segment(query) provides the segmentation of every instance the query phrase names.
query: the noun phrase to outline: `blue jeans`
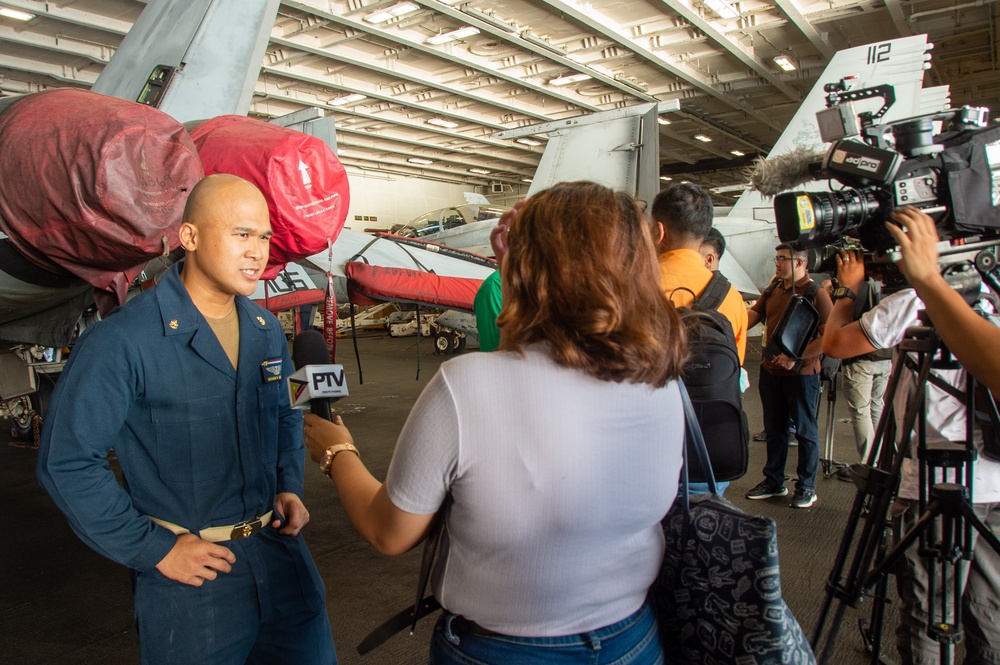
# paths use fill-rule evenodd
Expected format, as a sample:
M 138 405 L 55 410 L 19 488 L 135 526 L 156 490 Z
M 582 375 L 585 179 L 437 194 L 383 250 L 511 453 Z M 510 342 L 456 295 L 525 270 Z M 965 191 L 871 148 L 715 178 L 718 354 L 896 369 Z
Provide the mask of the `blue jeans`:
M 817 412 L 820 382 L 818 374 L 808 375 L 775 376 L 762 369 L 759 376 L 759 388 L 766 436 L 767 460 L 762 474 L 778 488 L 784 485 L 786 464 L 789 448 L 788 422 L 790 417 L 795 426 L 798 443 L 797 489 L 815 491 L 815 480 L 819 464 L 819 450 Z
M 691 482 L 689 485 L 689 495 L 694 496 L 694 495 L 709 494 L 709 488 L 708 483 L 698 482 Z M 716 481 L 716 488 L 719 496 L 724 496 L 725 491 L 729 485 L 729 481 Z
M 662 665 L 664 661 L 657 623 L 648 602 L 634 614 L 614 624 L 589 632 L 565 636 L 532 638 L 494 635 L 487 636 L 454 629 L 452 623 L 456 615 L 444 611 L 436 626 L 432 638 L 429 660 L 429 665 L 549 665 L 572 664 L 605 665 Z

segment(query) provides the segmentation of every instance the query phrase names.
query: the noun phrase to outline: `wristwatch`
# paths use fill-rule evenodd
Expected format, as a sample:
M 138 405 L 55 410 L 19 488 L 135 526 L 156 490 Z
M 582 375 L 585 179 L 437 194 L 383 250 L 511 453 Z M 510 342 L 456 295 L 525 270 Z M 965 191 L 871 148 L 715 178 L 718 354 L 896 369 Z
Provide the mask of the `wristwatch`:
M 832 299 L 836 301 L 842 298 L 849 298 L 853 301 L 857 297 L 854 291 L 847 287 L 841 286 L 833 291 L 832 295 Z
M 350 443 L 343 443 L 328 447 L 325 452 L 322 460 L 319 465 L 320 469 L 327 477 L 331 477 L 331 470 L 333 461 L 336 455 L 342 452 L 347 451 L 352 452 L 360 458 L 360 455 L 356 447 Z

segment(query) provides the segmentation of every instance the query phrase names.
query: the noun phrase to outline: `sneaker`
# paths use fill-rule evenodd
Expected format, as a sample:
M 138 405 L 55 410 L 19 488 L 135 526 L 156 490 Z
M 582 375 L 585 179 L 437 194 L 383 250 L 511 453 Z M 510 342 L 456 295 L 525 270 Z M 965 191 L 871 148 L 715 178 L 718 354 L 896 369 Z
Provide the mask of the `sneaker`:
M 817 497 L 815 491 L 806 489 L 797 489 L 792 498 L 789 505 L 793 508 L 809 508 L 817 501 Z
M 766 430 L 763 430 L 757 433 L 752 436 L 752 440 L 758 442 L 766 441 Z
M 765 479 L 750 490 L 745 495 L 747 499 L 756 500 L 784 496 L 788 494 L 787 488 L 783 486 L 776 486 L 769 480 Z

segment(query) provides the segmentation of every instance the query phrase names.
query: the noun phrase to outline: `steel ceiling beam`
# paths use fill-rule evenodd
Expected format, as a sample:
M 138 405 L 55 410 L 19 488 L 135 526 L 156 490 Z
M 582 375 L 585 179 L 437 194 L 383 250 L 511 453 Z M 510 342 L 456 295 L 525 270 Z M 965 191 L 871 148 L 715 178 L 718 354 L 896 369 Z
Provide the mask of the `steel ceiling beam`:
M 279 46 L 296 48 L 330 61 L 336 65 L 346 64 L 352 67 L 376 73 L 381 76 L 404 81 L 420 87 L 430 87 L 444 93 L 496 108 L 510 114 L 514 114 L 540 120 L 547 120 L 548 116 L 526 108 L 505 103 L 493 96 L 474 93 L 440 81 L 428 81 L 426 72 L 397 61 L 392 69 L 377 64 L 371 60 L 352 56 L 340 51 L 335 57 L 325 51 L 288 40 L 272 37 L 270 42 Z M 309 75 L 295 70 L 295 65 L 289 65 L 290 73 Z M 268 72 L 279 72 L 277 67 L 265 67 Z M 457 116 L 467 120 L 466 116 Z
M 28 46 L 64 55 L 68 55 L 89 60 L 94 63 L 107 64 L 117 47 L 110 45 L 100 45 L 64 36 L 50 35 L 30 30 L 30 26 L 19 30 L 4 26 L 0 26 L 0 42 L 5 42 Z
M 627 85 L 616 79 L 599 72 L 558 53 L 554 50 L 524 39 L 521 35 L 502 30 L 472 14 L 461 11 L 436 0 L 413 0 L 417 3 L 472 26 L 503 40 L 558 64 L 576 73 L 588 74 L 593 79 L 640 101 L 647 102 L 659 101 L 656 97 Z
M 69 3 L 44 2 L 21 0 L 4 0 L 4 5 L 13 9 L 17 9 L 35 15 L 34 21 L 47 18 L 84 27 L 94 28 L 118 35 L 123 37 L 132 27 L 132 22 L 115 19 L 92 13 L 74 9 L 70 7 L 61 6 Z
M 605 109 L 591 104 L 582 96 L 572 96 L 509 74 L 498 68 L 492 66 L 486 58 L 463 57 L 449 52 L 446 48 L 429 46 L 424 43 L 408 39 L 395 32 L 391 32 L 363 22 L 322 10 L 300 1 L 290 2 L 286 0 L 284 4 L 326 19 L 333 23 L 371 35 L 380 40 L 396 44 L 404 48 L 435 57 L 469 69 L 473 69 L 567 104 L 578 106 L 582 110 L 597 112 Z M 508 37 L 510 33 L 499 30 L 484 22 L 458 11 L 462 21 L 467 21 L 471 26 L 473 21 L 488 26 L 493 36 Z M 336 60 L 337 56 L 327 51 L 330 56 Z M 487 31 L 479 28 L 482 33 Z
M 691 4 L 689 0 L 660 0 L 658 1 L 676 13 L 745 66 L 756 72 L 773 86 L 792 100 L 799 101 L 803 98 L 802 94 L 796 89 L 783 82 L 770 65 L 766 64 L 739 43 L 733 41 L 713 23 L 706 20 Z
M 799 9 L 794 0 L 774 0 L 775 4 L 785 15 L 788 19 L 810 42 L 823 56 L 827 60 L 831 59 L 835 51 L 821 34 L 812 26 Z
M 424 123 L 417 123 L 407 120 L 392 118 L 358 110 L 354 108 L 347 110 L 317 101 L 311 102 L 293 97 L 289 95 L 272 82 L 258 80 L 255 96 L 262 98 L 273 97 L 282 101 L 291 102 L 303 107 L 310 106 L 315 106 L 326 109 L 341 117 L 351 116 L 373 121 L 458 140 L 473 142 L 496 148 L 522 150 L 530 151 L 530 147 L 512 144 L 502 140 L 491 138 L 492 132 L 479 136 L 469 135 L 429 126 Z M 412 106 L 424 112 L 428 110 L 415 106 Z M 393 105 L 400 106 L 399 102 L 393 101 Z M 349 87 L 344 89 L 350 91 Z
M 562 0 L 540 0 L 546 5 L 572 19 L 589 30 L 634 53 L 655 66 L 684 81 L 707 95 L 745 112 L 766 125 L 778 131 L 784 129 L 779 123 L 765 114 L 717 90 L 703 74 L 683 64 L 671 62 L 652 50 L 646 45 L 640 43 L 609 25 L 612 21 L 605 16 L 603 22 L 593 10 L 585 13 L 579 5 Z
M 0 67 L 31 74 L 49 77 L 61 82 L 91 87 L 97 79 L 97 74 L 67 65 L 44 63 L 35 60 L 0 54 Z
M 900 36 L 909 36 L 914 34 L 912 29 L 906 18 L 899 0 L 885 0 L 885 5 L 893 24 L 896 28 Z

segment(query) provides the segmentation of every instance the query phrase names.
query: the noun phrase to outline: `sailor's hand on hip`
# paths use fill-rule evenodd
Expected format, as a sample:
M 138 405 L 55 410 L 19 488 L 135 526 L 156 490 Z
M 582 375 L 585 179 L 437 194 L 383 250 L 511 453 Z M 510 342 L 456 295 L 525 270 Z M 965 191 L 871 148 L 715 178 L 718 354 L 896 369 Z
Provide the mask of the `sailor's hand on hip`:
M 283 518 L 284 524 L 276 517 L 272 523 L 272 527 L 280 528 L 279 533 L 289 536 L 296 536 L 304 526 L 308 523 L 310 518 L 309 513 L 301 499 L 295 493 L 286 492 L 277 494 L 275 501 L 275 511 Z
M 177 537 L 177 541 L 172 549 L 156 566 L 157 570 L 169 579 L 193 586 L 201 586 L 204 582 L 216 579 L 218 573 L 229 573 L 237 557 L 227 548 L 202 539 L 192 534 L 182 534 Z

